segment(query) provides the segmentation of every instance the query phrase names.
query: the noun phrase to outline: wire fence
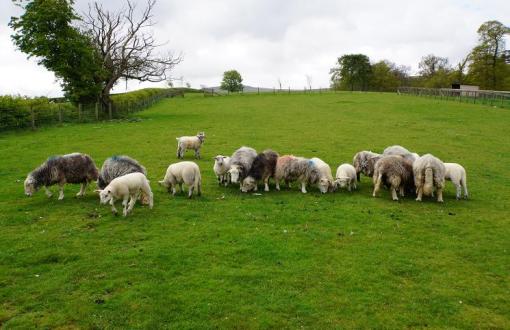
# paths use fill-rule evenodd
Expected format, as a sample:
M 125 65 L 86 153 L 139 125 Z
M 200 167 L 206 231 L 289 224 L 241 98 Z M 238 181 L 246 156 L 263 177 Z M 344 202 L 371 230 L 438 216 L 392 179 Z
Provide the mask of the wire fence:
M 254 94 L 258 95 L 265 94 L 263 95 L 274 94 L 274 95 L 281 94 L 319 94 L 338 91 L 330 88 L 305 88 L 301 89 L 281 88 L 268 88 L 254 87 L 250 87 L 243 90 L 244 91 L 234 92 L 230 92 L 217 88 L 202 88 L 202 91 L 205 97 L 214 96 L 222 96 L 240 94 Z
M 127 118 L 134 113 L 141 111 L 153 105 L 162 99 L 172 97 L 184 97 L 184 91 L 168 90 L 162 90 L 151 95 L 130 99 L 130 97 L 117 97 L 113 94 L 113 100 L 105 105 L 99 102 L 86 104 L 82 103 L 76 104 L 66 102 L 62 99 L 28 99 L 17 102 L 12 102 L 10 105 L 0 104 L 0 130 L 20 129 L 29 128 L 34 130 L 39 127 L 53 124 L 76 123 L 82 123 L 121 119 Z
M 510 108 L 510 92 L 500 91 L 474 90 L 457 89 L 435 88 L 405 87 L 399 87 L 396 93 L 404 94 L 427 97 L 442 100 L 486 105 L 504 108 Z

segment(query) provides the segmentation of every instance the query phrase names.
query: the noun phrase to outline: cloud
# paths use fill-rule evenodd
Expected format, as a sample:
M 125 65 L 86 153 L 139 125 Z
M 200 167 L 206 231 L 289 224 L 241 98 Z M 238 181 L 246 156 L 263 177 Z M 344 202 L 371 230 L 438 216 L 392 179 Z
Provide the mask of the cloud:
M 175 77 L 182 76 L 195 87 L 218 85 L 224 70 L 235 69 L 240 71 L 247 85 L 272 87 L 277 85 L 277 78 L 281 79 L 285 87 L 302 88 L 306 83 L 305 75 L 312 75 L 314 87 L 326 87 L 329 83 L 329 70 L 335 63 L 337 57 L 347 53 L 365 53 L 374 61 L 388 59 L 399 64 L 410 66 L 415 73 L 421 56 L 431 53 L 447 57 L 455 64 L 471 50 L 477 39 L 476 29 L 486 20 L 496 19 L 506 23 L 504 14 L 510 12 L 510 3 L 498 0 L 476 1 L 444 1 L 434 0 L 423 2 L 397 0 L 384 2 L 372 0 L 360 2 L 331 0 L 307 1 L 302 0 L 290 1 L 248 0 L 244 1 L 224 0 L 163 1 L 159 0 L 157 4 L 154 33 L 158 41 L 168 41 L 168 48 L 184 53 L 184 61 L 172 72 Z M 60 90 L 53 76 L 15 50 L 9 39 L 10 31 L 4 24 L 0 31 L 0 71 L 9 73 L 0 77 L 0 93 L 59 94 Z M 0 4 L 0 19 L 6 23 L 11 15 L 17 14 L 16 8 L 8 1 Z M 120 8 L 125 0 L 114 0 L 103 3 L 110 8 Z M 76 5 L 79 12 L 86 9 L 88 1 L 77 0 Z M 128 89 L 140 88 L 151 84 L 130 82 Z M 126 88 L 123 82 L 116 87 L 119 92 Z M 143 7 L 144 0 L 135 0 L 139 7 Z M 8 77 L 17 77 L 15 82 Z

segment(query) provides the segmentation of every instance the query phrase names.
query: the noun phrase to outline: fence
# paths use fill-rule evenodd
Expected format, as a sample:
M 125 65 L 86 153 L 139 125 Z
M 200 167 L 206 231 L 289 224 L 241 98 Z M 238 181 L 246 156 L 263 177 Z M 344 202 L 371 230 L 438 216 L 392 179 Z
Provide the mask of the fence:
M 442 89 L 432 88 L 406 87 L 399 87 L 396 93 L 428 97 L 436 99 L 478 104 L 480 104 L 505 108 L 510 108 L 510 92 L 498 91 L 474 90 L 451 89 L 441 88 Z
M 84 104 L 73 104 L 69 102 L 63 102 L 63 99 L 34 99 L 10 98 L 8 104 L 0 102 L 0 130 L 4 130 L 20 128 L 28 128 L 35 129 L 41 126 L 74 122 L 82 123 L 125 118 L 136 112 L 146 109 L 155 103 L 164 98 L 174 97 L 179 96 L 184 97 L 184 92 L 181 90 L 165 89 L 153 89 L 146 91 L 129 93 L 112 95 L 112 101 L 105 105 L 100 102 Z
M 206 97 L 213 96 L 218 96 L 234 94 L 258 94 L 256 95 L 265 94 L 318 94 L 330 92 L 336 92 L 336 90 L 329 88 L 318 88 L 314 89 L 308 88 L 299 89 L 283 88 L 267 88 L 253 87 L 249 87 L 240 92 L 230 93 L 228 91 L 222 90 L 218 88 L 202 88 L 202 92 Z

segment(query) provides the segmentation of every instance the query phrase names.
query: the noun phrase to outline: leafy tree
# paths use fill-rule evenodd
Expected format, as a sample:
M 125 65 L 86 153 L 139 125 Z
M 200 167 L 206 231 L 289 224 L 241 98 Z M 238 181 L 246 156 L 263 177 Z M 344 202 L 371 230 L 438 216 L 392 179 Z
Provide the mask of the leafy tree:
M 432 54 L 430 54 L 423 57 L 422 58 L 419 64 L 420 71 L 420 75 L 429 78 L 435 75 L 439 70 L 448 71 L 450 68 L 448 58 L 436 56 Z
M 19 17 L 12 17 L 9 25 L 14 31 L 12 39 L 16 46 L 30 57 L 36 57 L 39 64 L 51 71 L 61 80 L 62 87 L 67 97 L 74 101 L 84 101 L 98 95 L 101 88 L 101 82 L 103 75 L 98 54 L 90 38 L 73 25 L 73 22 L 79 19 L 72 7 L 73 0 L 42 0 L 24 1 L 14 1 L 19 6 L 24 9 L 24 14 Z
M 232 70 L 224 72 L 223 77 L 220 88 L 229 92 L 239 92 L 243 90 L 242 80 L 243 82 L 243 80 L 239 72 L 235 70 Z
M 352 91 L 357 90 L 365 90 L 368 88 L 371 72 L 371 67 L 369 59 L 366 55 L 360 54 L 348 54 L 338 58 L 337 66 L 330 70 L 332 85 L 333 88 L 338 89 L 347 89 Z
M 510 34 L 510 28 L 497 21 L 489 21 L 482 24 L 477 31 L 479 35 L 479 44 L 473 50 L 470 55 L 471 59 L 468 75 L 472 82 L 478 84 L 483 89 L 500 89 L 509 88 L 510 86 L 506 86 L 510 72 L 509 66 L 505 61 L 505 35 Z
M 406 84 L 408 79 L 408 74 L 409 68 L 404 66 L 397 66 L 396 64 L 386 60 L 383 60 L 372 65 L 371 70 L 370 89 L 378 91 L 393 91 L 397 88 Z

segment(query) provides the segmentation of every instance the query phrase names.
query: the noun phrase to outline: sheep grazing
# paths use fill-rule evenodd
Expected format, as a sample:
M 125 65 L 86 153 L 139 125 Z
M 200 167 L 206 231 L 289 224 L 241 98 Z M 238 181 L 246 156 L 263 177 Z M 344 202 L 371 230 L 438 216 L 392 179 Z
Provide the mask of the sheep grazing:
M 251 167 L 246 176 L 243 180 L 241 184 L 241 192 L 247 192 L 252 190 L 257 192 L 258 188 L 257 185 L 259 181 L 263 181 L 265 186 L 264 190 L 269 192 L 269 183 L 268 185 L 269 178 L 274 177 L 276 165 L 279 154 L 271 150 L 266 150 L 261 153 L 257 155 L 253 162 Z
M 357 174 L 358 174 L 356 169 L 353 165 L 349 164 L 341 164 L 337 169 L 335 179 L 335 189 L 342 188 L 347 188 L 349 192 L 353 189 L 351 188 L 357 189 L 357 185 L 356 182 L 357 178 Z
M 332 192 L 334 189 L 334 182 L 331 169 L 329 165 L 317 157 L 309 159 L 318 170 L 319 172 L 319 179 L 317 183 L 319 190 L 323 193 Z
M 231 160 L 231 157 L 219 155 L 218 155 L 214 157 L 215 163 L 214 162 L 213 170 L 217 178 L 220 185 L 223 184 L 226 186 L 229 184 L 230 180 L 230 176 L 229 172 Z
M 307 184 L 315 184 L 319 183 L 320 173 L 318 169 L 311 160 L 305 158 L 292 156 L 293 155 L 284 155 L 286 156 L 279 157 L 277 161 L 274 178 L 276 183 L 276 189 L 280 190 L 279 184 L 283 179 L 290 188 L 290 182 L 297 181 L 301 182 L 301 189 L 302 193 L 307 193 L 306 188 Z
M 451 181 L 456 188 L 456 196 L 457 200 L 462 199 L 462 187 L 464 190 L 464 198 L 468 199 L 467 181 L 466 172 L 463 166 L 459 164 L 455 163 L 444 163 L 445 169 L 445 180 Z
M 48 190 L 48 187 L 55 184 L 59 184 L 59 200 L 64 199 L 64 194 L 63 190 L 66 183 L 77 184 L 81 184 L 81 188 L 77 196 L 83 196 L 87 185 L 92 181 L 98 180 L 98 171 L 92 158 L 85 154 L 77 153 L 67 154 L 67 155 L 51 157 L 28 175 L 24 183 L 24 188 L 26 196 L 31 196 L 42 186 L 45 190 L 48 197 L 52 197 L 52 193 Z
M 418 158 L 413 164 L 413 170 L 417 196 L 416 200 L 421 201 L 423 195 L 429 196 L 433 196 L 434 188 L 437 190 L 437 202 L 443 202 L 442 192 L 444 188 L 445 178 L 445 167 L 442 161 L 429 153 Z
M 139 172 L 134 173 L 130 173 L 113 179 L 104 189 L 96 190 L 99 194 L 101 204 L 105 204 L 110 203 L 113 213 L 116 214 L 117 210 L 115 207 L 115 202 L 120 199 L 122 199 L 123 211 L 123 217 L 127 216 L 132 210 L 136 201 L 142 192 L 148 199 L 148 205 L 152 210 L 153 204 L 153 195 L 150 187 L 149 182 L 144 174 Z
M 363 173 L 366 175 L 368 175 L 363 172 L 363 168 L 362 165 L 367 162 L 368 159 L 372 157 L 380 156 L 379 154 L 369 151 L 361 151 L 357 153 L 356 153 L 354 157 L 353 158 L 353 165 L 356 171 L 356 175 L 358 183 L 360 180 L 360 174 Z
M 257 153 L 255 149 L 248 147 L 243 146 L 234 152 L 231 158 L 230 167 L 229 171 L 232 183 L 240 183 L 241 185 L 242 180 L 246 177 L 251 168 L 253 161 L 257 157 Z
M 364 175 L 369 177 L 373 177 L 375 166 L 375 164 L 384 156 L 380 155 L 375 155 L 377 156 L 372 156 L 364 160 L 361 164 L 361 171 Z
M 398 145 L 388 147 L 383 151 L 382 155 L 385 156 L 394 155 L 398 155 L 403 157 L 413 162 L 419 157 L 419 155 L 415 153 L 413 153 L 407 149 L 403 147 Z
M 177 142 L 177 158 L 183 159 L 185 154 L 186 150 L 191 149 L 195 151 L 195 157 L 200 160 L 200 149 L 205 139 L 205 132 L 200 132 L 195 136 L 184 136 L 176 138 Z
M 168 168 L 165 176 L 163 180 L 158 183 L 167 188 L 167 190 L 172 192 L 172 196 L 176 194 L 176 186 L 179 185 L 180 191 L 183 192 L 182 183 L 186 184 L 188 187 L 188 198 L 191 198 L 194 190 L 196 190 L 198 196 L 202 195 L 201 194 L 201 176 L 199 167 L 196 163 L 189 161 L 182 161 L 182 162 L 171 164 Z
M 410 160 L 398 155 L 384 156 L 375 165 L 373 179 L 374 184 L 373 197 L 376 197 L 382 185 L 389 186 L 393 200 L 398 202 L 397 189 L 402 197 L 405 195 L 405 190 L 413 191 L 413 169 L 411 160 Z

